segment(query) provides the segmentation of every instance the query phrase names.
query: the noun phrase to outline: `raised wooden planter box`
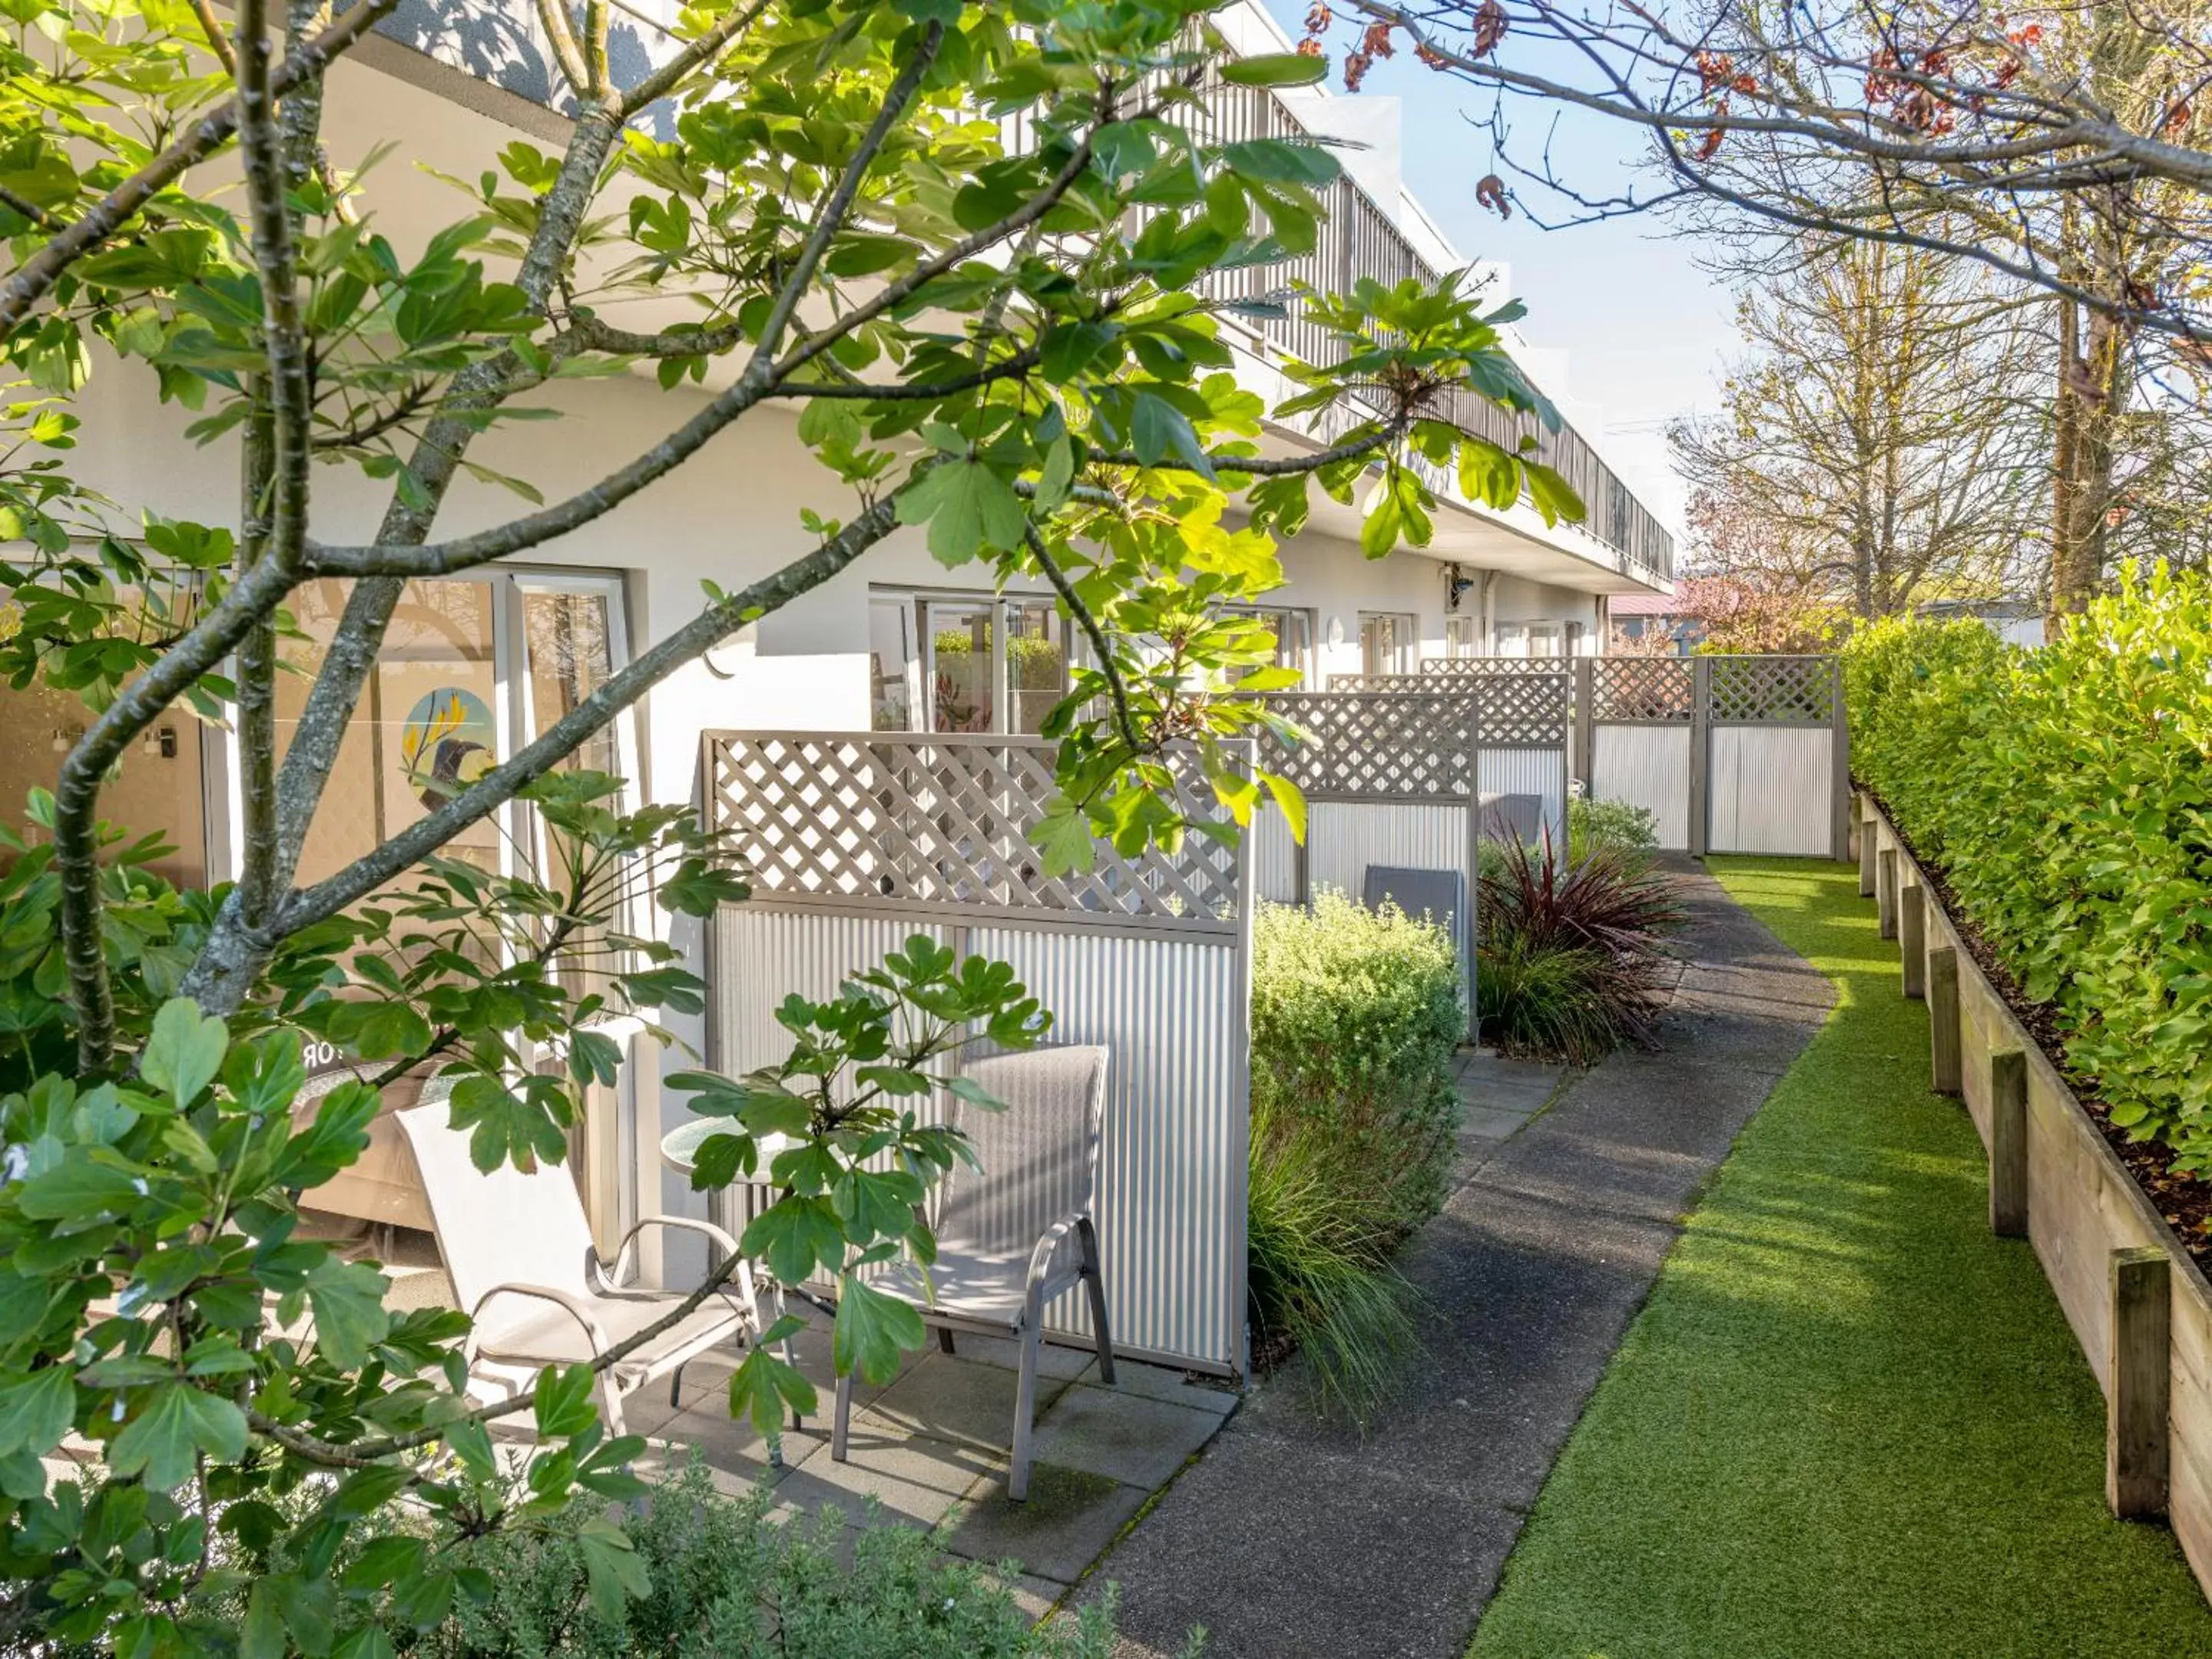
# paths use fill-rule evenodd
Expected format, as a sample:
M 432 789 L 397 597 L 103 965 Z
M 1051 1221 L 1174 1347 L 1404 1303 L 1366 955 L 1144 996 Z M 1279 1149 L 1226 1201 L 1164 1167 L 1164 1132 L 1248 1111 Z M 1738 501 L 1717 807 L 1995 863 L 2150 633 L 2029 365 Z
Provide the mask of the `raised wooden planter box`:
M 1960 1093 L 1990 1158 L 1990 1224 L 1999 1233 L 2027 1236 L 2107 1399 L 2107 1496 L 2116 1515 L 2168 1517 L 2201 1587 L 2212 1595 L 2212 1285 L 2166 1224 L 2068 1086 L 1964 948 L 1954 922 L 1879 806 L 1860 793 L 1856 826 L 1863 891 L 1878 896 L 1886 927 L 1922 958 L 1903 972 L 1905 995 L 1927 994 L 1931 1012 L 1931 1071 L 1939 1091 Z

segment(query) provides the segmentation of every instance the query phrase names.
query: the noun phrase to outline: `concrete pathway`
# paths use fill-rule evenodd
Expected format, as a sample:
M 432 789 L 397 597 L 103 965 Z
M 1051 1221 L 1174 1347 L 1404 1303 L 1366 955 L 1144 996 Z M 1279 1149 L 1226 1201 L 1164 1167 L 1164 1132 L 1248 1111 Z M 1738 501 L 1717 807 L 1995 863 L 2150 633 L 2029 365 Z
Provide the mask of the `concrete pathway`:
M 1707 1176 L 1826 1016 L 1832 989 L 1686 860 L 1675 863 L 1692 919 L 1677 947 L 1685 962 L 1656 1052 L 1618 1054 L 1555 1091 L 1557 1072 L 1480 1059 L 1462 1066 L 1462 1087 L 1473 1107 L 1462 1135 L 1457 1189 L 1408 1250 L 1405 1270 L 1431 1298 L 1427 1365 L 1368 1436 L 1316 1420 L 1294 1364 L 1255 1393 L 1203 1454 L 1082 1583 L 1078 1600 L 1118 1583 L 1125 1654 L 1176 1654 L 1191 1626 L 1204 1626 L 1213 1658 L 1461 1655 L 1540 1487 Z

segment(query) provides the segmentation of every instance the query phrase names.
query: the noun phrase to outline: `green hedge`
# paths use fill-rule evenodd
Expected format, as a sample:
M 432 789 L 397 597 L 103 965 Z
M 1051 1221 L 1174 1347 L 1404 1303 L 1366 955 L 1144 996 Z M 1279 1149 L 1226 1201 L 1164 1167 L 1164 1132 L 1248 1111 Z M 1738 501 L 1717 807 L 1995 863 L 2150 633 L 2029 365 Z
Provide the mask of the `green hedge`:
M 1860 631 L 1844 653 L 1855 772 L 1877 793 L 1917 853 L 1937 866 L 1966 915 L 2031 996 L 2052 1006 L 2070 1066 L 2093 1079 L 2116 1124 L 2171 1146 L 2184 1168 L 2212 1171 L 2212 1066 L 2204 1063 L 2212 1018 L 2212 582 L 2130 568 L 2120 586 L 2039 651 L 2007 648 L 1978 623 L 1880 623 Z

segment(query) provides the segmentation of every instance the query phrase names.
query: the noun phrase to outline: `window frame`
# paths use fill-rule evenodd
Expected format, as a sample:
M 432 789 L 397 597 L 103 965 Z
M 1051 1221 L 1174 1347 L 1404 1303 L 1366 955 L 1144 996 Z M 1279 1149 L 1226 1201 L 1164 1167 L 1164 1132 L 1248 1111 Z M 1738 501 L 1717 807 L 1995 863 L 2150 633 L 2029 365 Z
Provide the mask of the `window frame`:
M 1419 620 L 1412 612 L 1364 611 L 1358 611 L 1362 675 L 1392 676 L 1416 672 L 1419 647 Z M 1389 624 L 1393 637 L 1390 651 L 1393 660 L 1389 666 L 1377 665 L 1370 657 L 1369 637 L 1370 624 Z
M 991 736 L 1020 736 L 1014 727 L 1016 702 L 1024 690 L 1012 684 L 1007 645 L 1015 612 L 1041 606 L 1049 608 L 1060 636 L 1061 676 L 1055 702 L 1071 689 L 1071 671 L 1085 655 L 1079 629 L 1059 611 L 1055 596 L 1048 589 L 979 590 L 875 583 L 868 588 L 869 624 L 868 634 L 871 720 L 875 718 L 875 689 L 881 673 L 876 659 L 875 617 L 878 608 L 903 607 L 904 631 L 913 650 L 906 663 L 908 726 L 901 728 L 874 726 L 871 729 L 928 734 L 937 733 L 935 634 L 929 615 L 932 605 L 948 611 L 988 611 L 991 640 Z M 1028 688 L 1027 695 L 1038 695 L 1044 688 Z

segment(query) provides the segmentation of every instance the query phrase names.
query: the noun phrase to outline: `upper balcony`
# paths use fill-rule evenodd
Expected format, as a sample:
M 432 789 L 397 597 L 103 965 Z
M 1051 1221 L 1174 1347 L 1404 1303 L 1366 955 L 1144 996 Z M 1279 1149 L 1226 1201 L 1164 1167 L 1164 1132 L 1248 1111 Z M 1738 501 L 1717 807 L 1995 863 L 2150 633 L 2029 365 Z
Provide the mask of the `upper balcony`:
M 1347 289 L 1358 278 L 1433 283 L 1463 264 L 1395 182 L 1395 123 L 1370 119 L 1390 101 L 1304 91 L 1288 94 L 1215 82 L 1194 123 L 1211 143 L 1282 137 L 1333 143 L 1346 167 L 1326 193 L 1328 213 L 1312 252 L 1281 264 L 1216 274 L 1204 290 L 1214 298 L 1260 298 L 1300 283 L 1322 291 Z M 1553 433 L 1471 394 L 1455 394 L 1448 417 L 1463 428 L 1511 447 L 1533 433 L 1545 460 L 1570 482 L 1589 509 L 1582 526 L 1547 527 L 1526 504 L 1505 514 L 1467 501 L 1439 469 L 1430 478 L 1439 496 L 1464 507 L 1468 531 L 1457 543 L 1441 531 L 1435 554 L 1600 591 L 1665 586 L 1673 578 L 1674 539 L 1571 423 Z M 563 125 L 551 54 L 529 0 L 492 0 L 453 7 L 404 0 L 364 58 L 495 118 L 554 139 Z M 1289 357 L 1319 362 L 1332 348 L 1328 337 L 1292 303 L 1279 320 L 1231 316 L 1257 368 Z M 673 17 L 677 0 L 617 0 L 613 45 L 619 77 L 642 74 L 668 47 L 663 18 Z M 1237 0 L 1213 17 L 1232 54 L 1287 51 L 1291 43 L 1256 0 Z M 1358 417 L 1346 409 L 1284 438 L 1326 441 Z

